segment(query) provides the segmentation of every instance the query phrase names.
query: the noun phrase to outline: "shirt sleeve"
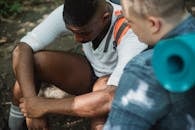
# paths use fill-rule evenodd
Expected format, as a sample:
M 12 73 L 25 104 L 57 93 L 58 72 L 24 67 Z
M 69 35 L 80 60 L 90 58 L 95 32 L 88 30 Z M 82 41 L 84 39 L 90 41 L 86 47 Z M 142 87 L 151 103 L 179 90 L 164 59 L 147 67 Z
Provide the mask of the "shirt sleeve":
M 132 31 L 130 28 L 129 30 L 122 38 L 120 43 L 117 47 L 116 50 L 117 48 L 118 59 L 117 64 L 109 79 L 107 83 L 107 85 L 111 85 L 118 86 L 118 83 L 121 76 L 124 68 L 128 61 L 129 61 L 142 51 L 147 48 L 147 45 L 139 41 L 137 37 Z
M 152 68 L 147 66 L 142 65 L 138 65 L 134 63 L 130 64 L 128 63 L 124 70 L 124 72 L 120 80 L 119 85 L 116 91 L 115 97 L 112 106 L 111 111 L 107 120 L 104 130 L 112 129 L 113 130 L 148 130 L 160 119 L 168 113 L 170 105 L 170 101 L 168 92 L 161 86 L 160 85 L 156 80 L 153 73 L 151 72 Z
M 62 5 L 57 8 L 41 23 L 37 26 L 30 32 L 29 32 L 19 41 L 27 43 L 33 50 L 33 51 L 37 51 L 44 48 L 45 47 L 54 40 L 57 36 L 63 32 L 65 33 L 65 32 L 69 33 L 69 31 L 65 28 L 65 24 L 63 20 L 63 5 Z

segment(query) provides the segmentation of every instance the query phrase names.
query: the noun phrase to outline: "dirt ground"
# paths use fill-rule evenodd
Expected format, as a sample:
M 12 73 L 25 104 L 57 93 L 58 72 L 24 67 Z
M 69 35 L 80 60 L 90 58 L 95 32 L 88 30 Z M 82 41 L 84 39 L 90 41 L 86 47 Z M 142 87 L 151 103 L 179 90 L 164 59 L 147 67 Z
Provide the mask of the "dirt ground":
M 8 130 L 7 121 L 8 119 L 9 107 L 11 103 L 11 99 L 12 95 L 11 93 L 11 89 L 14 83 L 14 78 L 11 65 L 11 53 L 14 48 L 19 40 L 25 33 L 29 31 L 44 19 L 48 14 L 52 10 L 62 3 L 64 1 L 58 0 L 54 1 L 50 0 L 46 0 L 46 2 L 37 4 L 35 5 L 31 5 L 27 3 L 23 5 L 23 9 L 22 14 L 21 14 L 17 16 L 11 16 L 8 18 L 4 18 L 0 16 L 0 68 L 0 130 Z M 49 122 L 52 130 L 88 130 L 89 128 L 89 119 L 74 117 L 68 116 L 54 115 L 50 115 L 49 118 Z M 75 49 L 79 48 L 77 44 L 73 41 L 73 39 L 72 35 L 62 35 L 62 36 L 56 39 L 47 49 L 59 50 L 70 50 L 74 48 Z M 191 0 L 192 2 L 187 5 L 191 6 L 189 5 L 194 5 L 195 7 L 195 2 Z M 192 8 L 193 14 L 195 14 L 195 8 Z
M 22 13 L 17 16 L 11 16 L 8 18 L 3 18 L 1 15 L 0 17 L 0 70 L 0 114 L 1 112 L 0 119 L 0 130 L 8 130 L 7 122 L 8 118 L 9 108 L 10 107 L 12 94 L 11 93 L 11 89 L 13 85 L 15 80 L 13 74 L 11 64 L 11 55 L 12 51 L 17 44 L 20 38 L 34 27 L 44 19 L 48 14 L 50 12 L 62 3 L 64 1 L 56 0 L 55 2 L 51 0 L 47 0 L 46 2 L 37 4 L 35 5 L 31 5 L 27 3 L 23 5 L 23 8 Z M 89 119 L 74 117 L 70 116 L 54 115 L 50 115 L 48 119 L 52 130 L 87 130 L 89 127 Z M 79 47 L 74 41 L 72 35 L 62 35 L 62 36 L 58 38 L 49 46 L 45 49 L 58 50 L 65 50 L 63 51 L 75 49 L 77 52 L 77 48 L 79 51 Z

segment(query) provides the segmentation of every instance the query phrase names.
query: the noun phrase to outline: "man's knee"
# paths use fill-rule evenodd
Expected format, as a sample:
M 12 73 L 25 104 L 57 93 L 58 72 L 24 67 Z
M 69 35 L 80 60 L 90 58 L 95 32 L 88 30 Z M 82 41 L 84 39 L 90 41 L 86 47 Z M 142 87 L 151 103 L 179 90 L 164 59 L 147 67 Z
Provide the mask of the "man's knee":
M 13 51 L 12 54 L 13 63 L 12 61 L 13 65 L 13 69 L 15 73 L 15 70 L 20 61 L 21 60 L 19 60 L 24 51 L 32 51 L 32 50 L 27 44 L 21 43 L 17 46 L 16 47 Z
M 102 90 L 100 90 L 101 96 L 100 95 L 101 99 L 101 103 L 99 104 L 104 104 L 104 108 L 105 112 L 109 112 L 111 108 L 111 105 L 113 100 L 116 87 L 112 86 L 108 86 L 108 87 Z
M 98 78 L 93 86 L 93 91 L 102 90 L 100 89 L 105 89 L 107 87 L 107 83 L 109 76 L 105 76 Z

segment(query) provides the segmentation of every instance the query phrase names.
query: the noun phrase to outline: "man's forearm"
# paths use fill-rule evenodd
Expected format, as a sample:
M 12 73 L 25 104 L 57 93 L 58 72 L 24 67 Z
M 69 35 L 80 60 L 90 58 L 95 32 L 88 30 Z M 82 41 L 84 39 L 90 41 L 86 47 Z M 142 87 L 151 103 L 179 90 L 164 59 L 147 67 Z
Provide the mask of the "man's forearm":
M 24 43 L 20 43 L 15 49 L 13 53 L 13 68 L 16 78 L 22 90 L 23 94 L 24 97 L 28 97 L 35 96 L 36 94 L 35 90 L 34 75 L 34 59 L 32 50 L 28 45 Z
M 48 99 L 45 105 L 48 104 L 46 108 L 46 113 L 56 113 L 60 114 L 76 116 L 87 117 L 92 117 L 104 115 L 108 113 L 110 109 L 112 100 L 114 95 L 115 87 L 109 87 L 111 88 L 106 88 L 106 90 L 102 90 L 86 94 L 79 96 L 72 97 L 68 98 L 60 99 Z

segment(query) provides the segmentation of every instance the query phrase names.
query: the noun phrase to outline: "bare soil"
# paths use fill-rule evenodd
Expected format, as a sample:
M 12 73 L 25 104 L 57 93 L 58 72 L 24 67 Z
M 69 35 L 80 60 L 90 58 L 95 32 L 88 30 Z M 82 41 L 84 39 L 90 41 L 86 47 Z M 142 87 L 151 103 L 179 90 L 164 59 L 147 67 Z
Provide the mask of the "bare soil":
M 0 130 L 8 130 L 7 122 L 8 118 L 9 108 L 10 107 L 12 94 L 11 89 L 14 83 L 15 79 L 12 71 L 11 62 L 11 55 L 12 51 L 17 44 L 20 38 L 24 35 L 39 23 L 54 9 L 58 6 L 64 2 L 60 0 L 45 0 L 45 2 L 34 4 L 33 5 L 27 1 L 26 3 L 24 2 L 22 13 L 16 16 L 11 16 L 8 18 L 4 18 L 0 16 L 0 68 Z M 55 115 L 49 115 L 49 122 L 52 130 L 89 130 L 89 119 L 69 116 Z M 57 39 L 46 49 L 59 50 L 64 50 L 64 51 L 68 50 L 75 49 L 79 51 L 79 47 L 74 41 L 72 35 L 63 35 Z M 195 3 L 194 0 L 189 0 L 188 6 L 190 11 L 195 15 Z

